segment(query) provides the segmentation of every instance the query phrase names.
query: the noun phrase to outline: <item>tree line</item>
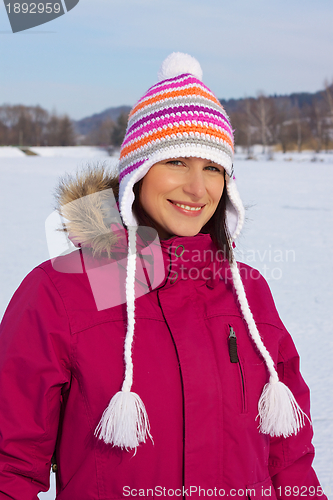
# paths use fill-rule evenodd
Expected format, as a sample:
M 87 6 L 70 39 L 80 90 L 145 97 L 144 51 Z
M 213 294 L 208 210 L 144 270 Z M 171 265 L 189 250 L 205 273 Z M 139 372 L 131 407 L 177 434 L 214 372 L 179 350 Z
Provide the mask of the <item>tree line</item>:
M 257 96 L 241 99 L 220 100 L 229 115 L 235 134 L 235 146 L 242 146 L 250 157 L 253 144 L 261 144 L 264 153 L 271 147 L 278 148 L 285 152 L 289 150 L 301 151 L 305 149 L 319 151 L 333 149 L 333 84 L 326 82 L 323 90 L 314 94 L 306 93 L 292 94 L 288 96 L 266 96 L 263 92 L 259 92 Z M 112 149 L 120 147 L 125 134 L 128 116 L 127 112 L 121 112 L 115 121 L 109 117 L 98 120 L 88 132 L 83 135 L 79 133 L 73 121 L 66 115 L 58 116 L 54 113 L 51 114 L 39 106 L 31 107 L 20 105 L 13 106 L 5 105 L 0 107 L 0 145 L 35 146 L 65 146 L 78 144 L 93 145 Z
M 124 138 L 127 126 L 128 117 L 128 113 L 121 112 L 118 117 L 116 121 L 115 121 L 108 117 L 103 120 L 87 134 L 82 138 L 81 142 L 82 144 L 99 146 L 103 147 L 118 148 L 120 147 Z
M 306 93 L 292 94 L 288 96 L 266 96 L 263 92 L 259 92 L 256 98 L 252 97 L 243 99 L 219 100 L 229 115 L 235 134 L 235 146 L 242 146 L 250 157 L 253 144 L 261 144 L 265 153 L 271 146 L 284 152 L 291 150 L 301 151 L 305 149 L 318 151 L 333 149 L 333 84 L 325 83 L 325 89 L 315 94 Z M 84 137 L 84 143 L 98 145 L 108 145 L 119 148 L 125 134 L 128 115 L 122 112 L 116 122 L 109 118 L 105 119 L 89 133 Z
M 58 116 L 54 113 L 51 114 L 40 106 L 4 105 L 0 107 L 0 145 L 9 146 L 9 145 L 22 147 L 27 146 L 68 146 L 76 144 L 76 135 L 72 120 L 66 115 Z
M 229 114 L 232 125 L 235 130 L 235 144 L 244 148 L 250 156 L 253 144 L 262 144 L 263 152 L 267 151 L 268 147 L 280 148 L 283 152 L 294 150 L 300 152 L 304 149 L 309 149 L 318 152 L 324 150 L 333 149 L 333 85 L 326 82 L 324 90 L 314 94 L 292 94 L 288 96 L 266 96 L 263 92 L 259 92 L 256 98 L 245 98 L 233 103 L 229 101 L 221 101 Z

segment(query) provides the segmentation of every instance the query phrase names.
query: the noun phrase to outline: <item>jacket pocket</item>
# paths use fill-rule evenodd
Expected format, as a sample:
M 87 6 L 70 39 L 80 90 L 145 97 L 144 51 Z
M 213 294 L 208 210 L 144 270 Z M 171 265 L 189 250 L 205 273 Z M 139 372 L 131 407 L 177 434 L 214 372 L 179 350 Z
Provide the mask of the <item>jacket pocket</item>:
M 275 490 L 270 477 L 267 477 L 264 481 L 252 484 L 246 487 L 246 498 L 251 499 L 256 499 L 277 500 L 277 498 Z
M 239 350 L 239 348 L 235 331 L 231 325 L 229 325 L 229 336 L 228 340 L 229 344 L 229 352 L 230 362 L 235 365 L 237 364 L 238 370 L 237 368 L 241 397 L 241 413 L 247 413 L 247 402 L 246 387 L 244 367 Z

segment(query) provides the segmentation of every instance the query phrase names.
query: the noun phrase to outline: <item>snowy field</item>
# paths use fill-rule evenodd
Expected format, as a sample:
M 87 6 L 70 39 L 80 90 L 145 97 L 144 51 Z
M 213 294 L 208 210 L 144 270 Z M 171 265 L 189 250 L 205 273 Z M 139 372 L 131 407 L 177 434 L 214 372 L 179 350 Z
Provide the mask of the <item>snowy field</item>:
M 322 485 L 328 494 L 332 494 L 333 486 L 333 319 L 332 263 L 333 259 L 333 153 L 315 156 L 311 153 L 275 154 L 273 160 L 269 160 L 257 150 L 256 160 L 245 160 L 245 154 L 237 154 L 235 165 L 238 186 L 247 210 L 247 219 L 243 233 L 237 244 L 238 258 L 259 269 L 269 282 L 281 317 L 292 335 L 301 356 L 301 366 L 303 375 L 311 389 L 312 403 L 312 416 L 315 434 L 314 442 L 317 454 L 314 465 Z M 53 210 L 53 192 L 59 177 L 67 172 L 74 172 L 78 167 L 98 161 L 114 166 L 117 159 L 108 157 L 105 152 L 92 148 L 63 148 L 32 148 L 40 156 L 26 156 L 13 148 L 0 148 L 0 206 L 2 237 L 0 248 L 0 318 L 11 296 L 25 275 L 40 262 L 49 259 L 44 228 L 45 220 Z M 56 498 L 53 477 L 49 493 L 40 494 L 40 499 L 49 500 Z

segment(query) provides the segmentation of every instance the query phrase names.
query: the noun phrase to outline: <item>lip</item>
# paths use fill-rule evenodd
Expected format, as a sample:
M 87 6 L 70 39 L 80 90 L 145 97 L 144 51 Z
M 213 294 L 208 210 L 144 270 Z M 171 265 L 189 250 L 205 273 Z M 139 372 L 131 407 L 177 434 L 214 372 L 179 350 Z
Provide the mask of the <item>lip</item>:
M 200 207 L 204 207 L 205 205 L 206 204 L 200 203 L 196 203 L 185 201 L 187 202 L 176 200 L 171 200 L 169 199 L 167 200 L 173 204 L 175 204 L 176 203 L 185 205 L 196 208 Z
M 171 206 L 172 205 L 174 209 L 183 214 L 189 217 L 197 217 L 201 214 L 203 210 L 201 210 L 205 207 L 205 204 L 196 203 L 184 202 L 174 201 L 168 200 Z M 190 211 L 182 208 L 176 205 L 175 203 L 177 203 L 185 205 L 196 208 L 200 207 L 202 209 L 197 211 Z

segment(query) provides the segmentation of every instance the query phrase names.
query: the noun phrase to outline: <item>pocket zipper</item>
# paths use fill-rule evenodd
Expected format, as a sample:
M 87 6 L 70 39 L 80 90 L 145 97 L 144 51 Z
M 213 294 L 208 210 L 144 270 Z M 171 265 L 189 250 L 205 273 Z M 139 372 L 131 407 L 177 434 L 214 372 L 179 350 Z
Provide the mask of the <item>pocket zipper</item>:
M 234 330 L 230 324 L 229 327 L 229 354 L 231 363 L 238 363 L 239 371 L 241 379 L 242 389 L 242 398 L 243 408 L 242 413 L 246 412 L 246 404 L 245 385 L 243 371 L 238 355 L 237 342 L 237 338 Z
M 239 361 L 237 349 L 237 340 L 236 335 L 232 327 L 232 326 L 229 325 L 229 354 L 231 363 L 239 363 Z

